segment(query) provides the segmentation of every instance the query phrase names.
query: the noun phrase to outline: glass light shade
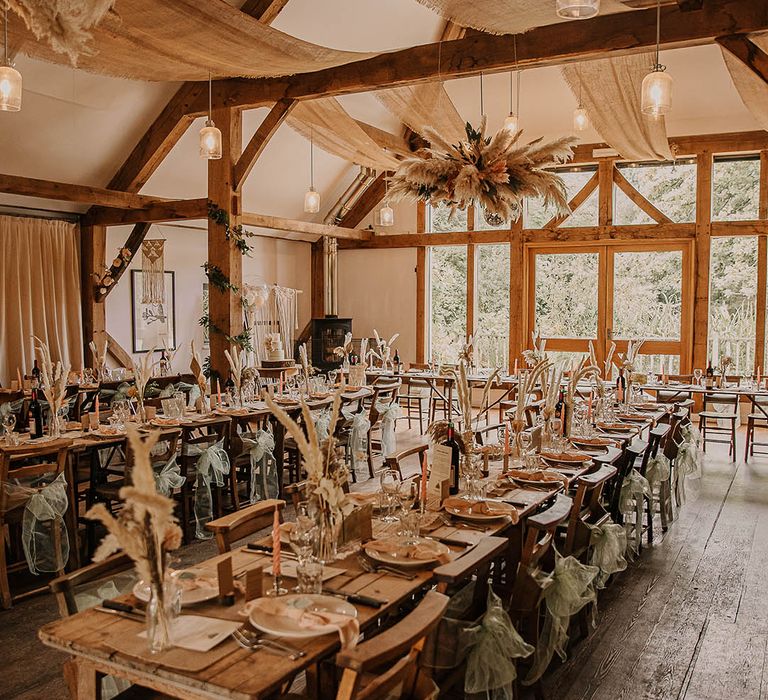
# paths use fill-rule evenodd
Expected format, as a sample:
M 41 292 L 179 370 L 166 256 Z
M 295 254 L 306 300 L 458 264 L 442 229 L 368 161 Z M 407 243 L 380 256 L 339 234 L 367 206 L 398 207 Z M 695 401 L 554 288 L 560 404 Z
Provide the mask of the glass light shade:
M 221 131 L 216 127 L 211 119 L 205 121 L 205 126 L 199 131 L 199 154 L 201 158 L 208 159 L 220 159 L 222 156 L 222 138 Z
M 320 209 L 320 194 L 311 186 L 310 189 L 306 192 L 304 200 L 304 212 L 309 213 L 317 213 Z
M 589 119 L 586 111 L 583 107 L 579 107 L 573 111 L 573 127 L 574 131 L 579 132 L 585 131 L 589 126 Z
M 390 207 L 388 202 L 385 202 L 384 206 L 381 207 L 379 211 L 380 226 L 385 227 L 394 226 L 394 210 Z
M 641 90 L 641 109 L 644 114 L 654 117 L 663 116 L 670 112 L 671 108 L 672 90 L 673 81 L 672 77 L 661 68 L 656 67 L 653 71 L 647 74 L 643 80 Z
M 517 114 L 511 113 L 504 119 L 504 129 L 505 129 L 513 133 L 519 132 L 519 120 Z
M 588 19 L 597 15 L 600 10 L 600 0 L 556 0 L 556 10 L 557 16 L 566 19 Z
M 2 65 L 0 68 L 0 111 L 19 111 L 21 108 L 22 92 L 22 77 L 20 73 L 10 65 Z

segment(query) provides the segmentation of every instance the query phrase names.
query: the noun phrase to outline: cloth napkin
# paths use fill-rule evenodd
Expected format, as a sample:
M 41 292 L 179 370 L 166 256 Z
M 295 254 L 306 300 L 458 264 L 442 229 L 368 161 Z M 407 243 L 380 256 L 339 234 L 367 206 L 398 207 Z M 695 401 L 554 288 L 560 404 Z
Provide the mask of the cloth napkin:
M 544 483 L 561 481 L 567 488 L 568 482 L 568 478 L 557 472 L 545 470 L 538 470 L 534 471 L 513 469 L 505 473 L 503 476 L 513 479 L 521 479 L 527 481 L 538 481 Z
M 471 501 L 458 497 L 449 497 L 443 501 L 444 508 L 454 510 L 467 515 L 506 516 L 510 517 L 513 523 L 517 523 L 519 515 L 515 507 L 506 503 L 494 501 Z
M 350 649 L 356 646 L 359 635 L 359 624 L 357 618 L 328 611 L 308 610 L 304 608 L 289 604 L 278 598 L 263 597 L 250 602 L 245 606 L 244 613 L 248 616 L 252 610 L 258 610 L 263 613 L 277 617 L 289 618 L 297 623 L 302 629 L 315 630 L 330 626 L 336 628 L 339 634 L 343 649 Z
M 412 545 L 406 545 L 396 538 L 390 538 L 371 541 L 365 545 L 365 549 L 375 551 L 380 553 L 397 555 L 399 557 L 410 559 L 428 561 L 436 559 L 441 563 L 448 563 L 451 559 L 450 554 L 445 551 L 445 546 L 434 540 L 426 539 L 420 540 L 418 544 Z
M 590 455 L 584 452 L 576 451 L 572 451 L 558 452 L 542 450 L 540 453 L 540 457 L 550 460 L 571 463 L 569 462 L 582 461 L 587 461 L 591 459 Z

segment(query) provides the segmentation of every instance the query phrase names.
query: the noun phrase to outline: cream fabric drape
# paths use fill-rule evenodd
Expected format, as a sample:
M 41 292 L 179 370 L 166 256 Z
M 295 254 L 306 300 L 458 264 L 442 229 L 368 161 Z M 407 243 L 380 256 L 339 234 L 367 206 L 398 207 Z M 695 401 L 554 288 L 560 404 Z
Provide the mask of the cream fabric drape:
M 727 50 L 721 47 L 722 55 L 733 82 L 745 106 L 763 129 L 768 129 L 768 85 L 738 59 Z M 768 52 L 768 35 L 751 34 L 748 38 L 764 51 Z
M 76 368 L 82 367 L 82 335 L 80 285 L 79 229 L 76 224 L 55 220 L 0 216 L 0 350 L 0 382 L 6 387 L 16 376 L 16 369 L 27 375 L 33 366 L 34 354 L 32 334 L 49 344 L 53 361 L 60 359 Z
M 77 65 L 86 70 L 113 76 L 152 81 L 206 81 L 210 72 L 214 77 L 253 77 L 282 76 L 318 70 L 369 57 L 375 54 L 335 50 L 303 41 L 264 24 L 222 0 L 119 0 L 111 12 L 92 30 L 91 53 L 79 55 Z M 69 57 L 53 50 L 47 42 L 37 40 L 17 16 L 13 15 L 9 24 L 10 44 L 24 43 L 20 51 L 32 57 L 56 63 L 69 64 Z
M 581 100 L 593 126 L 606 143 L 617 150 L 622 157 L 633 160 L 672 160 L 672 155 L 668 143 L 664 118 L 655 119 L 647 118 L 641 111 L 641 87 L 643 79 L 654 62 L 654 57 L 649 53 L 601 59 L 565 66 L 560 70 L 577 100 L 581 89 Z
M 301 102 L 296 106 L 287 118 L 287 123 L 298 132 L 307 138 L 312 138 L 318 147 L 345 160 L 378 170 L 397 169 L 397 161 L 393 156 L 382 149 L 357 123 L 344 109 L 335 98 L 330 97 Z
M 464 123 L 441 82 L 433 82 L 378 91 L 374 93 L 377 99 L 393 114 L 415 132 L 424 137 L 424 126 L 430 127 L 449 143 L 458 143 L 466 138 Z
M 555 12 L 555 0 L 417 0 L 423 5 L 427 6 L 444 18 L 465 27 L 469 27 L 493 34 L 512 34 L 524 32 L 532 28 L 561 22 Z M 602 0 L 600 11 L 602 15 L 632 10 L 619 0 Z M 589 23 L 584 25 L 584 32 L 589 32 Z

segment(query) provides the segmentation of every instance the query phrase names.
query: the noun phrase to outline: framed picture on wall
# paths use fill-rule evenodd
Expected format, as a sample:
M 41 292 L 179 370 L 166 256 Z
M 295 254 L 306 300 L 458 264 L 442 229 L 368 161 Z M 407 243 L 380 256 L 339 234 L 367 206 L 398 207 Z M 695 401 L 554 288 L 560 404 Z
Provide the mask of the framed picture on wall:
M 164 272 L 165 292 L 165 303 L 145 304 L 141 302 L 142 290 L 142 270 L 131 270 L 132 322 L 132 341 L 134 353 L 149 352 L 153 347 L 158 351 L 162 350 L 166 345 L 169 350 L 176 350 L 175 307 L 175 276 L 173 271 Z

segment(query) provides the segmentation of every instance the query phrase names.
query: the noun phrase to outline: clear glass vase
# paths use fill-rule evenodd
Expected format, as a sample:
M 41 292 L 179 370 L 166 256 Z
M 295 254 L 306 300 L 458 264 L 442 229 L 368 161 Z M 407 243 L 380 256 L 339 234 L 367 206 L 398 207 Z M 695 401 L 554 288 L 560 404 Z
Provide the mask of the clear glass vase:
M 179 602 L 177 593 L 178 589 L 172 576 L 166 575 L 164 581 L 164 585 L 155 585 L 150 583 L 150 598 L 146 608 L 147 639 L 150 652 L 154 654 L 163 652 L 172 647 L 172 626 L 179 609 Z
M 327 565 L 335 561 L 338 554 L 338 544 L 340 532 L 340 517 L 334 517 L 327 507 L 320 508 L 320 515 L 318 523 L 317 550 L 317 556 L 318 560 Z

